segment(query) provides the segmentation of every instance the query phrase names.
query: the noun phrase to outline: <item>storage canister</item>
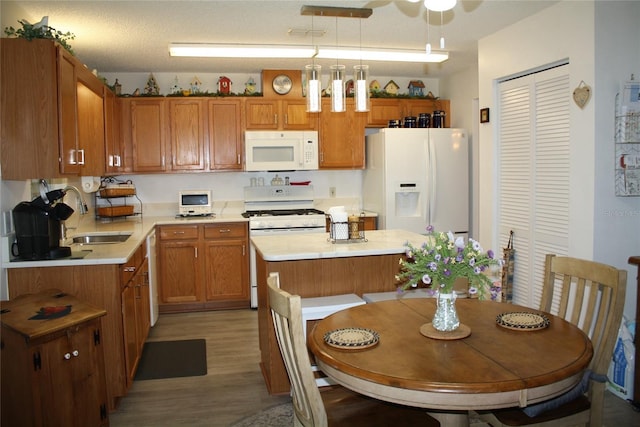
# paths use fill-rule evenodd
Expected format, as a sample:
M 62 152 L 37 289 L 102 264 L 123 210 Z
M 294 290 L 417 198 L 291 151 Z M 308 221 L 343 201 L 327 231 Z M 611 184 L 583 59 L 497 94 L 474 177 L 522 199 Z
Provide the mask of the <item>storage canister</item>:
M 430 126 L 431 119 L 431 115 L 427 113 L 420 113 L 418 117 L 418 128 L 429 128 Z
M 408 116 L 404 118 L 404 128 L 416 128 L 417 126 L 417 120 L 415 116 Z
M 389 128 L 399 128 L 400 126 L 400 120 L 389 120 L 388 125 Z
M 435 128 L 444 128 L 445 126 L 445 115 L 444 111 L 440 110 L 437 110 L 433 112 L 433 122 L 432 127 Z

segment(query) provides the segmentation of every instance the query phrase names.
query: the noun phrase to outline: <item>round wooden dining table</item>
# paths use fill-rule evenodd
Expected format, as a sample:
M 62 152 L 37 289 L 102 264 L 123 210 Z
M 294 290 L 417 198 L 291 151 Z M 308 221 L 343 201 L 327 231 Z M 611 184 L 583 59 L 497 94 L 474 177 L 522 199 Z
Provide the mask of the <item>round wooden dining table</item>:
M 522 306 L 474 299 L 457 299 L 456 304 L 460 322 L 470 328 L 470 335 L 460 339 L 436 339 L 425 336 L 420 331 L 422 325 L 430 323 L 435 312 L 435 298 L 401 299 L 372 303 L 343 310 L 327 317 L 315 324 L 308 336 L 308 344 L 319 368 L 338 383 L 357 392 L 382 400 L 424 408 L 444 426 L 463 426 L 469 424 L 468 411 L 518 406 L 522 407 L 549 399 L 568 391 L 579 382 L 593 355 L 591 340 L 576 326 L 558 317 Z M 363 328 L 376 332 L 379 338 L 377 344 L 362 349 L 337 348 L 324 342 L 328 332 L 346 328 Z M 550 321 L 547 327 L 534 330 L 523 330 L 507 328 L 498 324 L 496 320 L 499 315 L 513 312 L 531 312 L 545 315 Z

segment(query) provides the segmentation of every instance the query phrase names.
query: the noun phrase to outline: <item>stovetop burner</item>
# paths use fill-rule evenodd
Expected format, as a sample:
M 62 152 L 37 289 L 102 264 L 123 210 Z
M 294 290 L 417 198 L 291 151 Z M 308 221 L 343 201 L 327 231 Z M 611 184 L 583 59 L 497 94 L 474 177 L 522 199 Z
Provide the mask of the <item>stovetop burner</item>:
M 323 211 L 311 208 L 306 209 L 285 209 L 263 210 L 248 210 L 241 214 L 244 218 L 257 217 L 280 216 L 308 215 L 324 215 Z

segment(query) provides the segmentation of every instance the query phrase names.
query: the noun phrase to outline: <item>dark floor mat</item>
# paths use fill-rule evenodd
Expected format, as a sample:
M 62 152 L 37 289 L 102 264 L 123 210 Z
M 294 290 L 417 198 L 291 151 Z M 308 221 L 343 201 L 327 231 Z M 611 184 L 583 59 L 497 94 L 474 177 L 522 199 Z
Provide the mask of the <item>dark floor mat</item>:
M 134 380 L 143 380 L 197 376 L 207 375 L 206 342 L 203 338 L 193 340 L 167 341 L 149 342 L 145 343 L 141 359 L 139 363 L 136 375 Z

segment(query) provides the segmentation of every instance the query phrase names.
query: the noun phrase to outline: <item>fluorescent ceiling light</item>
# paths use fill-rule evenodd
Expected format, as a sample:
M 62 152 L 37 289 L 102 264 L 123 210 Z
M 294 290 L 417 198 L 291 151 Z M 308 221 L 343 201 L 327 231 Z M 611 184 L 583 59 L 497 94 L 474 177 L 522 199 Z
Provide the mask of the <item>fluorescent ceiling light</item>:
M 428 55 L 422 50 L 403 50 L 348 47 L 311 47 L 296 45 L 275 45 L 205 44 L 170 43 L 169 48 L 170 56 L 208 57 L 229 58 L 309 58 L 333 59 L 377 61 L 412 62 L 442 62 L 448 59 L 448 52 L 438 51 L 433 51 Z
M 320 46 L 316 58 L 327 59 L 359 60 L 368 61 L 416 62 L 442 62 L 448 59 L 448 52 L 437 51 L 433 51 L 428 56 L 424 50 L 406 50 L 363 48 L 351 47 L 324 47 Z
M 302 46 L 274 45 L 239 45 L 230 44 L 226 45 L 220 44 L 201 44 L 171 43 L 169 47 L 170 56 L 200 57 L 237 58 L 310 58 L 314 56 L 316 52 L 315 48 Z

